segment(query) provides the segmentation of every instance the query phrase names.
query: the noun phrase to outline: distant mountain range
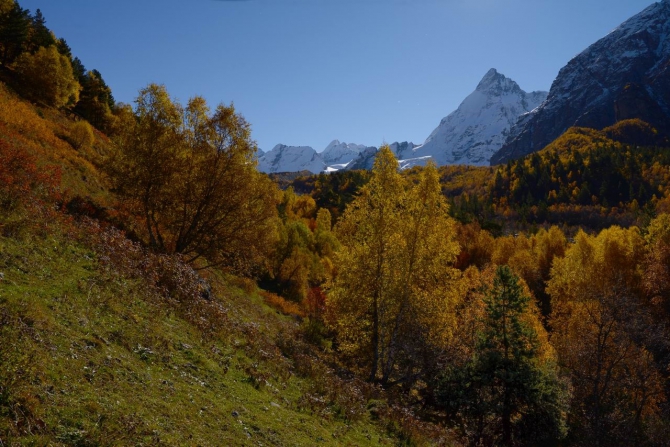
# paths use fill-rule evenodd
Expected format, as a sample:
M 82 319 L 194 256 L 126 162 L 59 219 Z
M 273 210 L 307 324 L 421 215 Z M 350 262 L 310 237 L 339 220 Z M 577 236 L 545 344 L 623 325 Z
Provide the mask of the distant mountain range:
M 410 142 L 392 143 L 390 147 L 400 162 L 401 168 L 423 165 L 429 160 L 435 161 L 438 165 L 457 164 L 487 165 L 491 156 L 501 147 L 509 129 L 520 116 L 536 108 L 547 96 L 546 92 L 525 93 L 514 81 L 492 69 L 485 74 L 474 92 L 467 97 L 456 110 L 444 118 L 423 144 L 419 146 Z M 371 169 L 377 147 L 343 143 L 335 140 L 320 153 L 308 146 L 293 146 L 277 145 L 270 151 L 259 157 L 259 170 L 269 173 L 307 170 L 314 173 L 323 172 L 330 172 L 342 169 Z
M 362 145 L 342 143 L 338 140 L 334 140 L 320 153 L 309 146 L 289 146 L 278 144 L 271 150 L 265 153 L 259 153 L 258 162 L 258 169 L 263 172 L 270 173 L 308 171 L 315 173 L 336 171 L 344 168 L 362 152 L 368 148 Z
M 670 133 L 670 0 L 662 0 L 628 20 L 574 58 L 560 71 L 549 92 L 538 91 L 527 93 L 515 82 L 492 68 L 488 71 L 471 94 L 466 97 L 457 109 L 444 118 L 421 146 L 407 142 L 390 144 L 403 169 L 433 161 L 438 165 L 453 164 L 484 165 L 502 163 L 542 149 L 572 126 L 602 129 L 624 119 L 638 118 L 651 124 L 662 132 Z M 259 157 L 258 169 L 264 172 L 291 172 L 305 170 L 315 173 L 348 169 L 371 169 L 378 148 L 342 143 L 335 139 L 321 154 L 307 146 L 277 146 Z

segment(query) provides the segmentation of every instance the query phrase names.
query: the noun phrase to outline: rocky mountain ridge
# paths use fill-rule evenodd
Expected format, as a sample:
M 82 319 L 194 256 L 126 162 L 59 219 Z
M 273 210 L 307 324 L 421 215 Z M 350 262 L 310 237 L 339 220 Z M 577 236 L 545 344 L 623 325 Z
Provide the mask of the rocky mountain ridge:
M 522 90 L 517 83 L 492 68 L 486 74 L 472 93 L 462 102 L 456 110 L 444 118 L 422 145 L 414 150 L 415 157 L 424 157 L 429 156 L 439 165 L 453 164 L 488 165 L 491 156 L 500 149 L 510 129 L 522 115 L 534 110 L 547 98 L 547 92 L 537 91 L 528 93 Z
M 568 62 L 561 70 L 552 85 L 546 101 L 538 108 L 522 118 L 511 130 L 503 146 L 491 159 L 491 164 L 498 164 L 540 150 L 572 126 L 600 129 L 629 118 L 639 118 L 666 132 L 670 125 L 670 0 L 663 0 L 652 5 L 631 18 Z

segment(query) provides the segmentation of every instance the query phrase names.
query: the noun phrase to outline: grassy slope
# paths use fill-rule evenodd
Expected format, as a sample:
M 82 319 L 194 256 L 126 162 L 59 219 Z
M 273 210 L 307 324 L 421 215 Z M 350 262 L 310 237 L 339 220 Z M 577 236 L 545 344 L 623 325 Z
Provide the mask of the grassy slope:
M 4 406 L 0 404 L 0 440 L 40 445 L 55 441 L 79 445 L 167 444 L 172 445 L 376 445 L 384 435 L 365 418 L 351 425 L 338 418 L 327 419 L 298 408 L 302 396 L 311 384 L 294 374 L 290 362 L 281 355 L 272 340 L 281 332 L 289 332 L 294 323 L 264 306 L 259 297 L 218 280 L 217 294 L 227 312 L 226 328 L 209 337 L 179 316 L 178 312 L 157 297 L 147 297 L 142 283 L 109 274 L 97 263 L 95 254 L 64 237 L 20 241 L 0 238 L 0 269 L 5 277 L 0 287 L 1 345 L 0 383 L 7 384 Z
M 125 276 L 105 266 L 91 246 L 57 232 L 42 237 L 28 231 L 19 238 L 0 237 L 0 326 L 0 445 L 374 445 L 395 443 L 366 411 L 353 418 L 339 417 L 337 407 L 306 405 L 319 385 L 310 378 L 302 378 L 276 345 L 285 337 L 292 337 L 297 323 L 268 308 L 249 284 L 214 273 L 210 278 L 218 307 L 222 310 L 216 330 L 206 331 L 185 316 L 183 310 L 156 293 L 151 293 L 142 279 Z M 95 166 L 95 160 L 110 145 L 101 134 L 93 147 L 77 152 L 67 143 L 71 121 L 55 111 L 36 108 L 13 95 L 0 84 L 0 137 L 30 147 L 41 163 L 61 165 L 64 185 L 71 195 L 89 196 L 102 205 L 112 201 Z

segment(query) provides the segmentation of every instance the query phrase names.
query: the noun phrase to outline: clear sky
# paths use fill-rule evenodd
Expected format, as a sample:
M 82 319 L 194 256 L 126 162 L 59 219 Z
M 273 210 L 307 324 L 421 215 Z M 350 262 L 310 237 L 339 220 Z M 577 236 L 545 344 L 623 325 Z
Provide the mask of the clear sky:
M 88 69 L 99 69 L 118 101 L 132 103 L 139 89 L 152 82 L 165 84 L 169 92 L 183 103 L 196 94 L 204 96 L 211 105 L 232 102 L 252 125 L 252 136 L 266 152 L 276 144 L 309 145 L 320 151 L 332 140 L 377 146 L 383 142 L 406 141 L 422 143 L 443 117 L 455 109 L 491 67 L 517 81 L 523 90 L 548 90 L 561 67 L 575 55 L 633 15 L 654 2 L 647 0 L 132 0 L 18 0 L 23 8 L 42 10 L 48 25 L 59 37 L 64 37 Z

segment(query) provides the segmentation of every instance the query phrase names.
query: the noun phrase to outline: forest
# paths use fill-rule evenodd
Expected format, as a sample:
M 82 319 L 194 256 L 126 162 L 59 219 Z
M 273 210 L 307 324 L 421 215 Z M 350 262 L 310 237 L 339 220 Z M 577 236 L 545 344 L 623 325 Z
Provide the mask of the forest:
M 288 406 L 287 420 L 314 418 L 348 439 L 333 437 L 329 442 L 411 445 L 529 446 L 610 445 L 664 446 L 670 436 L 670 149 L 668 138 L 641 120 L 627 120 L 601 130 L 573 128 L 538 153 L 492 168 L 429 165 L 401 172 L 388 145 L 379 150 L 372 169 L 301 177 L 279 184 L 255 169 L 256 146 L 249 123 L 230 105 L 209 106 L 201 96 L 180 104 L 163 85 L 151 84 L 140 90 L 133 105 L 117 103 L 98 70 L 87 71 L 65 42 L 51 34 L 39 9 L 33 15 L 13 0 L 0 0 L 0 445 L 81 445 L 214 444 L 222 435 L 209 425 L 220 407 L 232 412 L 226 397 L 243 384 L 243 393 L 267 393 L 274 406 Z M 258 415 L 254 427 L 222 427 L 230 444 L 256 439 L 273 446 L 300 442 Z M 200 421 L 199 442 L 184 436 L 194 426 L 190 415 L 172 412 L 181 405 L 215 415 Z M 131 401 L 143 389 L 151 403 Z M 150 373 L 166 378 L 151 386 Z M 193 386 L 204 389 L 195 404 Z

